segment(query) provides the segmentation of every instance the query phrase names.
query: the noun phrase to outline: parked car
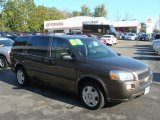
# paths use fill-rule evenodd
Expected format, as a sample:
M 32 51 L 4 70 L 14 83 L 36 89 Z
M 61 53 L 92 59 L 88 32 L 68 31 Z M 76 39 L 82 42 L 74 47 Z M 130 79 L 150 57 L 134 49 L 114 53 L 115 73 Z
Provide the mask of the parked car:
M 159 55 L 160 55 L 160 45 L 157 49 L 156 53 Z
M 160 41 L 156 41 L 154 45 L 153 46 L 153 50 L 156 51 L 157 51 L 157 50 L 160 45 Z
M 122 38 L 123 40 L 127 40 L 128 38 L 128 33 L 126 32 L 124 32 Z
M 136 40 L 137 36 L 135 33 L 129 33 L 127 39 L 130 40 Z
M 155 39 L 157 40 L 153 40 L 151 43 L 152 48 L 154 44 L 158 41 L 160 41 L 160 39 Z
M 142 34 L 139 39 L 140 40 L 151 40 L 148 38 L 150 38 L 148 34 Z
M 82 102 L 87 108 L 92 109 L 97 109 L 103 107 L 108 100 L 109 102 L 116 101 L 126 101 L 131 99 L 136 98 L 142 95 L 146 95 L 150 90 L 150 86 L 152 82 L 152 71 L 148 65 L 138 60 L 118 54 L 110 48 L 102 43 L 98 40 L 93 38 L 87 37 L 65 36 L 27 36 L 25 37 L 18 37 L 15 42 L 11 50 L 11 69 L 16 73 L 16 77 L 19 85 L 26 86 L 29 82 L 29 80 L 40 81 L 44 82 L 49 85 L 53 86 L 57 88 L 71 92 L 76 94 L 80 97 Z
M 1 37 L 9 38 L 13 40 L 18 37 L 17 36 L 15 33 L 11 32 L 6 32 L 0 31 L 0 37 Z
M 8 66 L 10 63 L 10 54 L 11 48 L 14 42 L 14 41 L 8 38 L 0 38 L 0 68 L 4 68 L 8 67 Z
M 113 35 L 103 35 L 101 38 L 102 41 L 103 39 L 106 43 L 107 44 L 112 45 L 117 43 L 117 38 Z
M 155 40 L 160 39 L 160 33 L 154 33 L 152 36 L 152 40 Z

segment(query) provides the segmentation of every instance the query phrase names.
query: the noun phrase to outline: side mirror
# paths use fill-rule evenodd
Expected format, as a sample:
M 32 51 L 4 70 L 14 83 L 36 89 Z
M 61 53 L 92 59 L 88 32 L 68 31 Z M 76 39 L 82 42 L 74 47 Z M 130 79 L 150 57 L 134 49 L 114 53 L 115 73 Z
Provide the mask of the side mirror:
M 62 56 L 62 60 L 67 61 L 73 61 L 74 59 L 71 55 L 65 54 L 63 55 Z
M 117 53 L 119 57 L 120 56 L 123 54 Z

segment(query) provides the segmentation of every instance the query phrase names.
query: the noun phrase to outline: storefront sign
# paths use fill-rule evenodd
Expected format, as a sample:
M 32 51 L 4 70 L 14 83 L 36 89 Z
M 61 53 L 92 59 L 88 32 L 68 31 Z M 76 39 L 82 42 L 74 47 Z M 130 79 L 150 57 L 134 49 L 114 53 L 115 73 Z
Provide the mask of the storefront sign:
M 97 24 L 98 22 L 98 20 L 94 21 L 86 21 L 82 23 L 84 24 Z

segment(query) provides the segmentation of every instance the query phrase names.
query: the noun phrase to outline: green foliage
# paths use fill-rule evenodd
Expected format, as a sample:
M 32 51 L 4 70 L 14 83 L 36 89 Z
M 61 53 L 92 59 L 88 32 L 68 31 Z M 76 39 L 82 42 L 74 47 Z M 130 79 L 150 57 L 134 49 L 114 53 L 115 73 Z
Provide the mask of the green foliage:
M 158 33 L 160 33 L 160 29 L 154 29 L 153 32 Z
M 81 6 L 81 11 L 80 15 L 83 16 L 91 16 L 92 15 L 90 11 L 90 8 L 86 5 L 85 4 Z
M 44 21 L 49 20 L 57 20 L 71 17 L 80 16 L 90 16 L 94 15 L 96 17 L 106 17 L 107 13 L 107 11 L 104 4 L 98 5 L 95 9 L 94 13 L 91 13 L 90 8 L 86 5 L 85 4 L 81 6 L 81 12 L 77 11 L 72 11 L 72 12 L 65 10 L 66 11 L 61 11 L 54 7 L 50 8 L 42 6 L 36 6 L 34 2 L 34 0 L 0 0 L 0 31 L 12 31 L 16 32 L 33 31 L 43 31 L 44 27 Z
M 94 15 L 93 13 L 94 17 L 106 17 L 107 16 L 107 12 L 106 8 L 104 4 L 100 4 L 102 5 L 97 5 L 94 9 Z
M 0 22 L 0 31 L 2 30 L 6 31 L 7 30 L 16 31 L 14 32 L 32 31 L 43 31 L 44 27 L 43 28 L 44 21 L 49 20 L 54 20 L 63 19 L 64 17 L 64 13 L 53 7 L 54 8 L 49 8 L 42 6 L 36 6 L 34 2 L 34 0 L 9 0 L 6 2 L 2 2 L 5 3 L 5 4 L 0 12 L 1 17 Z M 0 0 L 1 1 L 6 1 L 4 0 Z
M 141 24 L 141 28 L 140 31 L 142 32 L 146 32 L 146 24 L 144 23 L 139 23 Z
M 82 14 L 78 11 L 73 11 L 72 13 L 73 17 L 78 16 L 80 16 Z

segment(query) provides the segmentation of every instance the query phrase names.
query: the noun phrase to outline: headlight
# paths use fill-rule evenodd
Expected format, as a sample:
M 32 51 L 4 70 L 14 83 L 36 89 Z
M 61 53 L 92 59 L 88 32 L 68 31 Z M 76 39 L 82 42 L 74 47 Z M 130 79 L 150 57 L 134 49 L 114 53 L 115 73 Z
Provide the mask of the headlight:
M 132 73 L 125 71 L 114 70 L 110 72 L 110 76 L 111 80 L 118 80 L 125 81 L 130 80 L 134 80 L 134 75 Z

